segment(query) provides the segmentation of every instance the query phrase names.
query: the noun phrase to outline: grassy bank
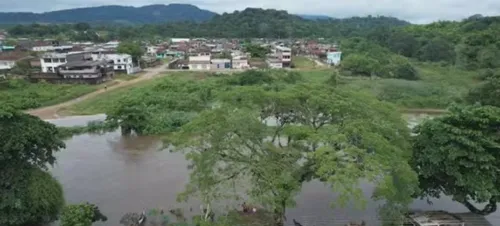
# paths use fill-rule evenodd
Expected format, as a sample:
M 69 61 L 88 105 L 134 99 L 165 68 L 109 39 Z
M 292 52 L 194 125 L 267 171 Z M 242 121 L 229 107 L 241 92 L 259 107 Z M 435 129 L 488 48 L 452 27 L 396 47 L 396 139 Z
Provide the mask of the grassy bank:
M 315 62 L 306 57 L 302 56 L 293 56 L 292 59 L 292 64 L 296 67 L 294 68 L 303 69 L 314 69 L 318 67 Z
M 104 85 L 87 85 L 51 84 L 43 82 L 37 83 L 30 83 L 26 81 L 18 79 L 11 80 L 5 80 L 0 82 L 0 105 L 9 105 L 21 110 L 49 106 L 70 100 L 94 91 L 102 87 Z
M 451 103 L 455 101 L 460 101 L 461 97 L 473 86 L 476 84 L 476 72 L 465 71 L 433 64 L 415 64 L 421 77 L 419 81 L 412 81 L 396 79 L 373 79 L 358 77 L 341 77 L 341 84 L 355 90 L 363 90 L 371 93 L 381 99 L 395 104 L 403 109 L 419 109 L 424 112 L 427 109 L 435 109 L 437 110 L 445 108 Z M 89 99 L 76 104 L 61 112 L 64 114 L 77 115 L 85 115 L 103 113 L 112 108 L 114 104 L 122 97 L 141 89 L 145 90 L 149 90 L 166 79 L 170 79 L 195 80 L 200 81 L 216 79 L 230 75 L 211 76 L 209 72 L 187 72 L 181 72 L 171 73 L 168 77 L 151 80 L 138 83 L 132 87 L 125 87 L 110 91 L 95 98 Z M 302 70 L 298 71 L 307 83 L 324 83 L 333 73 L 333 69 L 315 69 L 313 70 Z

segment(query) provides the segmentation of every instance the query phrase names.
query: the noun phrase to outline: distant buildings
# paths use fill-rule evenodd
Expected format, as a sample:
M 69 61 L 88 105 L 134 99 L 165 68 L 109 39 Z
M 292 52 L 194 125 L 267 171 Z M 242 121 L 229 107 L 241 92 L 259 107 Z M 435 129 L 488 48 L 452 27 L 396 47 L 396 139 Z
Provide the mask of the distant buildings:
M 32 58 L 29 54 L 25 52 L 15 51 L 11 51 L 9 52 L 1 52 L 0 55 L 0 70 L 9 70 L 13 68 L 16 64 L 16 62 L 26 59 Z
M 339 51 L 331 51 L 333 52 L 328 52 L 326 53 L 327 59 L 327 63 L 331 65 L 338 65 L 340 63 L 341 59 L 341 52 Z

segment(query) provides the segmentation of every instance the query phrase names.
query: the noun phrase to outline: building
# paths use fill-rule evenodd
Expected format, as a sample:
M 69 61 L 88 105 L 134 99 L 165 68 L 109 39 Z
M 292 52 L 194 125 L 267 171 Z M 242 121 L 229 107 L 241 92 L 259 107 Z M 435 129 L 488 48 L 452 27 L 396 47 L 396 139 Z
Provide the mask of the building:
M 30 47 L 32 51 L 39 52 L 48 52 L 52 51 L 65 52 L 71 51 L 73 47 L 73 45 L 66 44 L 62 44 L 58 41 L 54 40 L 50 40 L 48 41 L 36 41 L 32 43 L 27 43 L 23 45 L 25 45 L 31 46 L 27 48 L 30 49 Z
M 190 39 L 188 38 L 172 38 L 171 41 L 171 43 L 186 43 L 190 42 Z
M 275 51 L 275 55 L 282 63 L 282 67 L 290 67 L 291 63 L 291 49 L 287 47 L 280 46 L 276 46 L 274 49 Z
M 250 68 L 250 66 L 247 59 L 245 58 L 241 58 L 237 57 L 239 58 L 233 58 L 232 63 L 232 68 L 235 69 L 245 69 Z
M 279 69 L 283 68 L 283 64 L 281 60 L 282 59 L 274 58 L 269 58 L 265 60 L 267 61 L 266 62 L 269 68 L 274 69 Z
M 28 53 L 24 52 L 13 51 L 11 52 L 1 52 L 0 55 L 0 70 L 9 70 L 13 68 L 15 66 L 18 61 L 31 58 L 31 57 Z
M 453 214 L 448 213 L 444 211 L 424 211 L 418 212 L 408 214 L 407 218 L 405 220 L 404 226 L 465 226 L 465 222 L 459 217 Z
M 74 60 L 62 65 L 58 69 L 58 73 L 63 79 L 70 80 L 84 80 L 88 83 L 97 84 L 112 79 L 114 72 L 112 63 L 105 60 L 95 61 L 87 59 L 83 59 L 79 60 Z
M 207 70 L 211 69 L 211 56 L 209 55 L 200 55 L 196 56 L 189 56 L 189 63 L 188 63 L 190 71 L 191 70 Z
M 70 55 L 77 55 L 82 53 L 83 52 L 65 53 L 56 53 L 52 52 L 50 53 L 46 53 L 41 56 L 40 61 L 41 72 L 46 73 L 55 73 L 57 68 L 58 67 L 66 63 L 68 57 L 73 57 Z
M 134 69 L 132 58 L 130 55 L 126 54 L 117 53 L 113 51 L 98 49 L 100 50 L 94 50 L 91 55 L 93 60 L 97 61 L 101 60 L 105 60 L 110 61 L 113 65 L 113 67 L 116 72 L 120 72 L 128 74 L 132 74 L 141 69 L 135 68 Z
M 215 70 L 226 69 L 231 69 L 231 60 L 229 59 L 213 59 L 209 62 L 211 62 L 211 69 Z
M 341 52 L 337 51 L 333 51 L 335 52 L 328 52 L 326 53 L 327 57 L 327 63 L 331 65 L 338 65 L 340 63 L 341 59 Z

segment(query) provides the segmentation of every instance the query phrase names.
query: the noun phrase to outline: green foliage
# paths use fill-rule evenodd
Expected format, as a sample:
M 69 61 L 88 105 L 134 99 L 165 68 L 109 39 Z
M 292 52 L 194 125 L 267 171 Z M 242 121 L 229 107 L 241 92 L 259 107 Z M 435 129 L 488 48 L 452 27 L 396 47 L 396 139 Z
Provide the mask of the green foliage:
M 0 160 L 0 200 L 3 200 L 0 204 L 0 225 L 12 226 L 37 223 L 47 223 L 56 220 L 60 210 L 64 204 L 62 189 L 58 182 L 48 173 L 42 170 L 55 163 L 54 153 L 65 147 L 61 139 L 59 132 L 55 126 L 36 117 L 19 112 L 7 105 L 0 107 Z
M 121 42 L 118 47 L 117 50 L 117 52 L 131 55 L 134 61 L 137 61 L 143 54 L 144 56 L 144 51 L 140 44 L 132 42 Z
M 102 220 L 106 221 L 107 219 L 99 210 L 97 206 L 87 203 L 80 204 L 74 205 L 69 205 L 64 208 L 61 215 L 61 226 L 91 226 L 94 222 Z
M 100 86 L 82 85 L 50 84 L 44 82 L 36 83 L 30 83 L 24 80 L 18 79 L 10 79 L 8 80 L 0 81 L 0 105 L 9 105 L 21 110 L 46 106 L 62 102 L 76 98 L 90 92 L 97 90 Z
M 7 182 L 4 174 L 11 173 L 11 170 L 5 170 L 2 165 L 2 180 L 0 183 L 0 198 L 2 201 L 0 204 L 0 224 L 6 226 L 14 226 L 30 224 L 38 224 L 49 223 L 57 219 L 60 212 L 64 205 L 63 191 L 61 186 L 49 173 L 34 167 L 25 166 L 21 172 L 16 172 L 16 178 L 10 178 Z
M 186 156 L 193 164 L 190 180 L 183 197 L 196 194 L 207 204 L 228 196 L 239 196 L 233 190 L 237 186 L 242 186 L 247 189 L 247 195 L 272 213 L 275 225 L 282 225 L 286 208 L 294 205 L 294 197 L 299 192 L 303 182 L 316 178 L 332 186 L 335 191 L 341 194 L 339 203 L 344 203 L 351 198 L 363 203 L 362 191 L 357 186 L 361 178 L 371 181 L 378 185 L 376 194 L 379 198 L 406 204 L 411 200 L 409 195 L 414 193 L 414 184 L 416 177 L 406 162 L 410 156 L 408 140 L 409 131 L 396 110 L 390 106 L 362 93 L 353 92 L 322 85 L 297 84 L 286 86 L 278 90 L 260 86 L 246 86 L 220 93 L 217 107 L 203 111 L 183 128 L 174 138 L 169 137 L 179 149 L 186 151 Z M 397 182 L 404 178 L 404 185 Z M 393 162 L 401 163 L 394 166 Z
M 11 69 L 11 73 L 15 75 L 27 76 L 31 75 L 31 65 L 29 61 L 25 60 L 21 60 L 16 62 L 14 67 Z
M 441 193 L 452 196 L 454 200 L 462 203 L 472 212 L 480 214 L 488 214 L 496 211 L 496 204 L 500 199 L 499 182 L 500 150 L 500 139 L 499 135 L 500 121 L 500 108 L 489 106 L 472 105 L 463 107 L 455 106 L 451 108 L 449 113 L 444 116 L 427 121 L 416 127 L 414 132 L 418 134 L 415 138 L 413 148 L 413 157 L 411 163 L 419 175 L 420 186 L 424 196 L 439 197 Z M 471 202 L 480 203 L 488 202 L 484 209 L 478 210 Z
M 266 56 L 266 54 L 270 53 L 270 49 L 267 47 L 263 47 L 259 45 L 247 44 L 245 46 L 245 52 L 247 52 L 251 54 L 251 57 L 260 58 L 265 58 Z
M 470 103 L 474 104 L 475 103 L 479 103 L 483 105 L 488 105 L 500 107 L 500 73 L 497 73 L 487 77 L 485 81 L 484 81 L 476 87 L 471 90 L 466 97 L 466 100 Z

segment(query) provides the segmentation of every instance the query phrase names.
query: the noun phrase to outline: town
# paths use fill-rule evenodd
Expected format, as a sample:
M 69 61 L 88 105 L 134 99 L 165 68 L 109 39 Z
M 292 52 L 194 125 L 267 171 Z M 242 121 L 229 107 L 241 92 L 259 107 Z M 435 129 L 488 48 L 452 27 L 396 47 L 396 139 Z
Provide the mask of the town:
M 191 4 L 105 5 L 105 0 L 83 1 L 79 0 L 34 2 L 25 1 L 4 4 L 5 12 L 0 12 L 0 226 L 7 226 L 413 226 L 500 226 L 500 129 L 500 19 L 498 7 L 483 7 L 476 3 L 453 4 L 435 0 L 431 8 L 390 2 L 318 1 L 288 4 L 272 1 L 265 4 L 279 9 L 252 8 L 261 2 L 199 2 L 201 8 Z
M 78 83 L 99 84 L 112 79 L 115 74 L 122 74 L 129 75 L 138 73 L 149 67 L 164 65 L 165 71 L 176 70 L 215 71 L 257 69 L 294 69 L 293 57 L 299 55 L 322 65 L 335 66 L 340 64 L 341 52 L 336 43 L 327 44 L 321 43 L 317 40 L 276 40 L 256 39 L 246 42 L 236 39 L 172 38 L 157 44 L 145 43 L 134 43 L 142 52 L 138 55 L 132 55 L 125 52 L 120 52 L 120 41 L 112 41 L 104 43 L 80 42 L 62 42 L 55 40 L 32 40 L 21 38 L 11 41 L 16 45 L 7 45 L 4 41 L 9 37 L 5 31 L 0 34 L 0 73 L 16 75 L 12 68 L 23 67 L 29 68 L 29 80 L 34 82 L 42 80 L 57 83 Z

